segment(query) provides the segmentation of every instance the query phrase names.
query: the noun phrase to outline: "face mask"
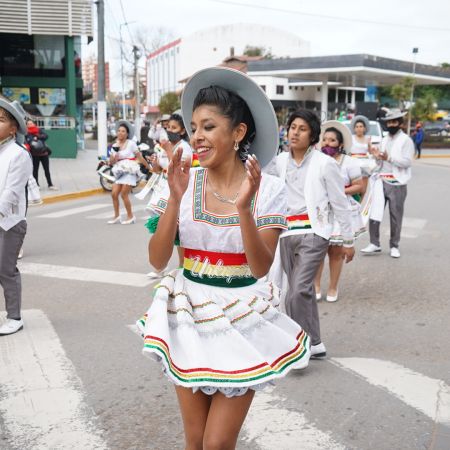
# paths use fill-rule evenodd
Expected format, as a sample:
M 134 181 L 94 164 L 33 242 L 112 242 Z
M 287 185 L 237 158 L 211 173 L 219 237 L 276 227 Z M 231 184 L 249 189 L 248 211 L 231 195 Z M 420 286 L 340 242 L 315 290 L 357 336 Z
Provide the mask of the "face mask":
M 325 154 L 329 156 L 334 156 L 339 153 L 340 153 L 340 149 L 338 147 L 324 146 L 321 149 L 321 151 Z
M 387 129 L 389 133 L 389 134 L 393 135 L 397 133 L 399 131 L 400 127 L 401 126 L 389 126 L 391 127 L 387 127 Z
M 181 139 L 181 135 L 180 133 L 170 132 L 172 131 L 167 131 L 167 135 L 169 140 L 172 144 L 179 142 Z

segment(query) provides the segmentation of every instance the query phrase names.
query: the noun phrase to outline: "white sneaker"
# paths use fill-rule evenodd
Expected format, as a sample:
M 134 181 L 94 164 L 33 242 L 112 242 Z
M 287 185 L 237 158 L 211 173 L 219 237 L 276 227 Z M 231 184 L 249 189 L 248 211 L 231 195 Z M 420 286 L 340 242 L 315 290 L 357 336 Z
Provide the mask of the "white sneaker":
M 375 245 L 371 243 L 368 246 L 360 250 L 363 253 L 367 254 L 371 254 L 379 252 L 381 252 L 381 247 Z
M 5 323 L 1 326 L 0 327 L 0 336 L 3 335 L 9 335 L 17 332 L 21 330 L 22 329 L 24 324 L 22 320 L 7 319 Z
M 390 256 L 393 258 L 400 258 L 400 256 L 401 256 L 398 248 L 392 247 L 390 250 Z
M 147 274 L 147 277 L 151 279 L 159 279 L 164 277 L 167 271 L 163 270 L 159 272 L 152 271 Z
M 318 359 L 325 358 L 326 356 L 326 348 L 325 346 L 322 342 L 316 345 L 311 345 L 311 358 L 314 359 Z

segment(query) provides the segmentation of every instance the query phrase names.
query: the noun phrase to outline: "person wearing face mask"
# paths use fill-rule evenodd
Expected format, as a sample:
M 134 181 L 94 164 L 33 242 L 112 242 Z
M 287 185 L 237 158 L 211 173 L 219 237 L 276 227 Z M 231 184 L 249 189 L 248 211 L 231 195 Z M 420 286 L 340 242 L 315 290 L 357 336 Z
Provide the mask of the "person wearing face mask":
M 388 135 L 383 138 L 380 149 L 371 148 L 371 153 L 377 160 L 379 164 L 378 178 L 374 187 L 374 198 L 369 221 L 370 244 L 360 251 L 365 254 L 372 254 L 381 252 L 380 239 L 380 224 L 382 220 L 385 204 L 389 202 L 390 224 L 390 256 L 394 258 L 400 258 L 399 246 L 405 201 L 407 194 L 407 184 L 411 177 L 411 166 L 414 155 L 414 144 L 410 137 L 401 130 L 403 119 L 406 114 L 400 111 L 391 111 L 384 118 Z
M 174 112 L 169 118 L 166 131 L 168 140 L 158 147 L 156 152 L 151 157 L 152 172 L 161 175 L 157 185 L 154 190 L 147 207 L 153 214 L 147 222 L 146 226 L 151 233 L 155 231 L 159 216 L 162 212 L 160 203 L 162 193 L 168 190 L 167 177 L 167 169 L 175 151 L 180 151 L 182 160 L 185 161 L 190 159 L 192 166 L 193 156 L 193 152 L 191 147 L 188 142 L 188 136 L 184 125 L 182 116 Z M 165 276 L 165 269 L 161 271 L 151 271 L 146 275 L 152 279 L 157 279 Z M 179 258 L 179 265 L 182 266 L 183 262 L 183 249 L 177 246 Z
M 355 241 L 365 230 L 360 212 L 360 204 L 359 202 L 363 188 L 362 174 L 359 162 L 347 154 L 352 144 L 352 137 L 350 132 L 346 126 L 337 121 L 329 121 L 322 124 L 321 151 L 331 157 L 338 163 L 341 174 L 345 182 L 345 192 L 351 212 L 352 224 L 352 229 Z M 334 302 L 338 300 L 338 284 L 343 265 L 343 257 L 342 252 L 343 238 L 339 222 L 335 220 L 329 242 L 328 252 L 330 276 L 330 280 L 325 301 Z M 321 300 L 321 292 L 320 285 L 324 264 L 323 260 L 316 276 L 315 283 L 316 299 Z
M 289 287 L 286 291 L 285 305 L 287 314 L 299 324 L 311 337 L 311 358 L 326 358 L 326 348 L 321 339 L 319 317 L 314 282 L 317 271 L 326 254 L 333 227 L 333 216 L 339 222 L 343 238 L 342 255 L 348 263 L 354 257 L 354 240 L 351 222 L 351 213 L 344 191 L 344 182 L 337 163 L 314 147 L 319 141 L 321 129 L 319 118 L 312 112 L 305 110 L 298 110 L 290 115 L 287 124 L 289 151 L 280 153 L 266 169 L 267 173 L 280 177 L 286 184 L 288 205 L 287 218 L 288 230 L 282 233 L 280 240 L 280 254 L 282 267 L 287 276 Z

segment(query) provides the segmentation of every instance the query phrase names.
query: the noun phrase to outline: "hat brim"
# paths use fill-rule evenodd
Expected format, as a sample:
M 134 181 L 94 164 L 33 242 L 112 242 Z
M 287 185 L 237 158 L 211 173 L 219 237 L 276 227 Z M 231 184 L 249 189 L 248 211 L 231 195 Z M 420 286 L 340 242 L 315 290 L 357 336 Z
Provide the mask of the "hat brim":
M 386 122 L 390 120 L 396 120 L 405 117 L 407 114 L 407 112 L 399 112 L 397 113 L 389 113 L 384 117 L 381 118 L 382 121 Z
M 253 80 L 243 73 L 234 69 L 219 67 L 214 67 L 201 70 L 194 74 L 189 80 L 184 88 L 181 100 L 181 104 L 182 114 L 187 131 L 190 137 L 192 133 L 191 125 L 194 101 L 199 91 L 203 88 L 209 87 L 213 85 L 222 87 L 233 92 L 241 97 L 246 103 L 253 117 L 256 131 L 254 139 L 249 149 L 249 153 L 254 153 L 257 157 L 262 168 L 266 166 L 276 154 L 278 146 L 278 122 L 272 104 L 264 92 Z
M 128 139 L 132 139 L 133 138 L 135 134 L 134 127 L 129 121 L 125 120 L 121 119 L 123 120 L 119 120 L 116 125 L 116 132 L 117 132 L 120 126 L 124 125 L 128 130 Z
M 322 142 L 325 131 L 329 128 L 335 128 L 341 132 L 344 140 L 343 145 L 344 151 L 349 154 L 353 145 L 353 141 L 351 133 L 349 129 L 346 125 L 341 122 L 334 120 L 329 120 L 321 124 L 321 131 L 320 142 Z
M 20 105 L 17 101 L 11 102 L 0 98 L 0 108 L 2 108 L 9 112 L 13 116 L 17 122 L 19 126 L 18 131 L 17 129 L 18 134 L 25 135 L 27 132 L 27 128 L 25 120 L 25 113 Z
M 366 134 L 369 132 L 370 128 L 370 123 L 369 119 L 365 116 L 361 115 L 356 115 L 358 116 L 354 116 L 351 121 L 351 130 L 354 130 L 356 123 L 361 121 L 364 123 L 366 130 Z

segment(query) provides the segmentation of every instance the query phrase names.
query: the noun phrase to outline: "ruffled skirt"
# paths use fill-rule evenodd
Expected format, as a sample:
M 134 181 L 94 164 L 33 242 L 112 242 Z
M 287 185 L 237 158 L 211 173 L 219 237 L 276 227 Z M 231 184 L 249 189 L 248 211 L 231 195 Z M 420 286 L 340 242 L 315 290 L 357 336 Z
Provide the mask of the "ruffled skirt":
M 363 218 L 361 214 L 361 205 L 355 200 L 350 196 L 347 196 L 350 205 L 351 213 L 351 221 L 353 236 L 355 240 L 360 236 L 366 232 L 367 230 L 364 224 Z M 344 241 L 339 224 L 335 218 L 333 225 L 333 229 L 330 238 L 330 245 L 335 245 L 342 246 Z
M 161 363 L 164 371 L 171 381 L 177 385 L 201 390 L 209 395 L 219 390 L 228 396 L 241 395 L 249 388 L 257 390 L 266 384 L 285 376 L 291 369 L 307 367 L 310 356 L 310 339 L 297 323 L 277 310 L 279 291 L 272 283 L 260 280 L 250 286 L 235 288 L 222 288 L 194 282 L 184 277 L 182 269 L 178 269 L 162 279 L 156 288 L 150 310 L 136 323 L 144 339 L 144 353 Z

